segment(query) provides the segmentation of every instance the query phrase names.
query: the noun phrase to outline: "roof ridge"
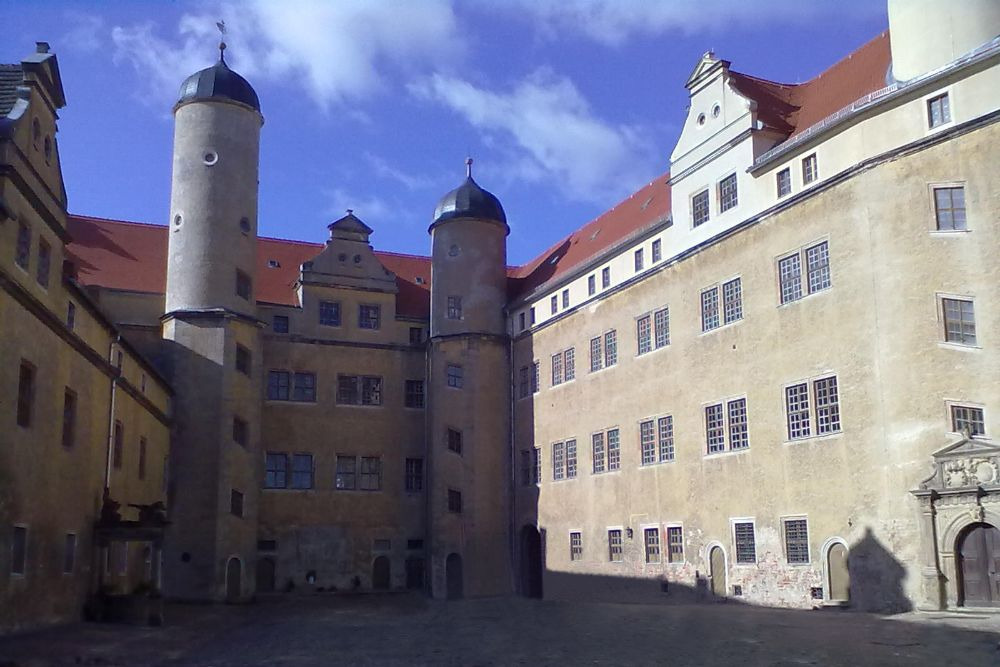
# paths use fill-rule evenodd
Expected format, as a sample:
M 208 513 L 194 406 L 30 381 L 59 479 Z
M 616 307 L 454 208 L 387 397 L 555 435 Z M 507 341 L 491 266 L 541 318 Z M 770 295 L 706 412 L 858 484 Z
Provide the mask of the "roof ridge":
M 397 257 L 404 257 L 416 259 L 431 260 L 433 257 L 426 255 L 422 255 L 392 251 L 378 250 L 373 250 L 376 254 L 396 256 Z
M 105 222 L 117 224 L 168 229 L 168 225 L 164 224 L 133 221 L 119 219 L 85 215 L 76 213 L 68 213 L 66 217 L 98 222 Z

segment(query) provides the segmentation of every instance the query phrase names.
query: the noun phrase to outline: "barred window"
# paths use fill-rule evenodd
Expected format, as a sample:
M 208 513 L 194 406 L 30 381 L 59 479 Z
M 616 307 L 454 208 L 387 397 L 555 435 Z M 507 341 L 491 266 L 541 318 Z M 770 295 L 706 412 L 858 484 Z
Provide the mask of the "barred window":
M 339 490 L 354 490 L 356 486 L 357 461 L 355 456 L 338 455 L 336 459 L 335 489 Z
M 659 461 L 664 462 L 673 460 L 675 456 L 673 426 L 673 422 L 672 415 L 658 418 L 659 454 Z
M 424 380 L 406 380 L 404 387 L 405 407 L 410 408 L 425 408 Z
M 808 437 L 811 433 L 808 387 L 806 382 L 786 387 L 786 407 L 788 423 L 788 435 L 789 439 Z
M 647 563 L 659 563 L 661 559 L 660 550 L 659 528 L 645 528 L 644 533 L 645 557 Z
M 557 386 L 563 382 L 563 368 L 562 364 L 563 360 L 563 356 L 561 352 L 551 356 L 551 362 L 552 382 L 552 386 Z
M 827 242 L 823 242 L 806 249 L 806 256 L 808 275 L 808 284 L 809 292 L 812 293 L 829 288 L 831 284 L 830 274 L 828 246 Z
M 608 462 L 607 467 L 609 471 L 619 470 L 620 466 L 620 441 L 618 428 L 607 431 L 607 448 Z
M 622 532 L 620 529 L 608 530 L 609 557 L 609 561 L 616 562 L 621 562 L 623 559 L 623 553 Z
M 802 298 L 801 262 L 800 255 L 801 254 L 798 253 L 779 260 L 778 265 L 780 287 L 781 303 L 785 303 Z
M 644 268 L 644 258 L 643 249 L 639 248 L 634 251 L 634 268 L 635 272 L 641 272 Z
M 570 561 L 578 561 L 582 560 L 583 547 L 582 546 L 582 534 L 579 532 L 570 532 Z
M 531 388 L 533 393 L 537 393 L 540 389 L 540 362 L 535 361 L 532 365 L 532 377 L 531 381 L 532 385 Z
M 590 342 L 590 368 L 591 372 L 600 370 L 603 366 L 603 355 L 601 342 L 602 340 L 600 336 L 592 338 Z
M 741 279 L 737 278 L 723 284 L 724 320 L 726 324 L 742 319 L 742 302 Z
M 652 347 L 652 342 L 651 319 L 648 314 L 637 319 L 637 334 L 638 354 L 641 355 L 651 351 Z
M 738 205 L 737 182 L 737 175 L 734 173 L 720 181 L 719 186 L 719 198 L 720 212 L 724 212 Z
M 610 267 L 606 267 L 602 269 L 602 288 L 607 289 L 611 284 L 611 276 Z
M 559 442 L 552 445 L 552 458 L 553 480 L 563 480 L 565 477 L 565 446 L 563 442 Z
M 423 458 L 406 458 L 405 463 L 405 490 L 408 492 L 418 492 L 423 490 Z
M 709 192 L 707 189 L 694 195 L 691 201 L 693 227 L 696 227 L 708 221 L 710 216 L 709 205 Z
M 786 557 L 788 563 L 793 564 L 806 564 L 810 563 L 807 523 L 806 519 L 786 519 L 784 522 L 784 530 Z
M 946 341 L 968 345 L 976 345 L 976 328 L 973 301 L 947 298 L 943 298 L 942 302 L 945 337 Z
M 593 296 L 596 292 L 596 275 L 590 275 L 587 280 L 588 288 L 588 296 Z
M 364 329 L 376 330 L 380 328 L 380 305 L 364 305 L 359 305 L 359 313 L 358 324 L 359 328 Z
M 565 441 L 566 465 L 566 479 L 574 479 L 577 475 L 577 443 L 575 439 Z
M 817 155 L 814 153 L 802 159 L 803 184 L 808 184 L 814 181 L 818 176 L 818 170 Z
M 655 348 L 660 348 L 669 345 L 670 341 L 669 318 L 669 309 L 665 307 L 654 312 Z
M 702 331 L 708 331 L 718 327 L 720 324 L 719 313 L 718 290 L 717 286 L 701 292 L 701 309 Z
M 313 488 L 313 458 L 311 454 L 293 454 L 292 459 L 292 482 L 291 487 L 295 489 L 309 489 Z
M 286 488 L 287 484 L 287 455 L 283 453 L 266 453 L 266 470 L 264 488 Z
M 542 477 L 542 454 L 540 446 L 533 449 L 533 466 L 532 481 L 536 484 L 540 484 Z
M 725 451 L 725 438 L 723 412 L 723 406 L 721 403 L 716 405 L 706 406 L 705 410 L 707 449 L 708 453 L 715 453 Z
M 381 457 L 361 457 L 360 478 L 360 484 L 359 488 L 362 490 L 376 491 L 381 490 L 382 478 Z
M 946 93 L 927 100 L 928 128 L 934 128 L 943 125 L 951 121 L 949 95 Z
M 956 187 L 942 187 L 933 189 L 934 197 L 936 228 L 940 230 L 963 230 L 967 229 L 966 210 L 963 186 Z
M 593 473 L 596 474 L 605 472 L 605 454 L 604 433 L 596 433 L 592 435 L 592 455 Z
M 460 296 L 447 296 L 447 318 L 450 319 L 458 320 L 462 319 L 462 300 Z
M 792 188 L 790 168 L 785 168 L 777 173 L 776 180 L 777 178 L 777 195 L 779 198 L 787 195 L 791 192 Z
M 655 425 L 653 420 L 648 420 L 640 423 L 640 433 L 641 465 L 649 465 L 657 462 L 657 455 Z
M 604 334 L 604 346 L 605 366 L 608 367 L 615 365 L 617 362 L 617 354 L 616 331 L 612 330 Z
M 26 223 L 19 223 L 18 228 L 18 233 L 15 250 L 15 263 L 26 271 L 29 269 L 31 248 L 31 229 Z
M 736 562 L 742 564 L 751 564 L 756 563 L 755 538 L 753 522 L 737 522 L 734 526 L 735 539 L 736 543 Z
M 341 326 L 341 319 L 340 302 L 320 301 L 319 306 L 319 324 L 326 326 Z
M 951 406 L 952 424 L 952 432 L 959 432 L 967 431 L 970 436 L 985 436 L 985 430 L 984 409 L 970 406 L 954 405 Z
M 462 388 L 464 381 L 463 370 L 462 366 L 451 364 L 447 365 L 447 386 L 454 388 Z
M 657 239 L 652 242 L 651 262 L 655 263 L 661 261 L 662 257 L 662 244 L 660 239 Z
M 673 563 L 680 563 L 684 561 L 683 534 L 682 527 L 678 526 L 669 526 L 667 529 L 668 551 L 668 562 Z
M 729 433 L 729 446 L 731 450 L 742 449 L 749 447 L 747 424 L 747 418 L 746 399 L 743 398 L 729 401 L 727 405 Z
M 296 372 L 293 377 L 292 400 L 300 402 L 315 402 L 316 398 L 315 374 L 304 372 Z
M 271 400 L 290 400 L 290 373 L 286 371 L 277 371 L 271 370 L 268 375 L 267 399 Z
M 817 433 L 821 435 L 841 431 L 837 382 L 835 375 L 831 377 L 815 380 L 813 384 L 816 409 L 816 415 Z
M 575 379 L 575 348 L 569 348 L 564 351 L 564 381 L 568 382 Z

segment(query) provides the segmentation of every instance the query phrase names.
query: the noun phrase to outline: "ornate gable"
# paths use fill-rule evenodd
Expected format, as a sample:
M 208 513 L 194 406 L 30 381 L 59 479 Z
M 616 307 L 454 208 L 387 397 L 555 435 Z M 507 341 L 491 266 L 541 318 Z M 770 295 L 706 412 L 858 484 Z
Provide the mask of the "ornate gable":
M 979 487 L 986 489 L 1000 488 L 1000 446 L 990 441 L 981 440 L 964 437 L 958 441 L 932 454 L 934 465 L 934 473 L 920 484 L 920 489 L 937 491 L 954 490 L 966 490 Z

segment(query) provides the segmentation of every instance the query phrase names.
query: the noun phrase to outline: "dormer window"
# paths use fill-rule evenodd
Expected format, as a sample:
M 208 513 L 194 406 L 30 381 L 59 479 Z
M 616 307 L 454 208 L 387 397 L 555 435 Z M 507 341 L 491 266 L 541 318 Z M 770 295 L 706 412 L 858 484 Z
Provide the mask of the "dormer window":
M 281 263 L 277 260 L 273 259 L 269 259 L 267 263 L 268 268 L 279 268 Z
M 713 118 L 717 118 L 720 116 L 721 112 L 721 108 L 719 104 L 715 104 L 713 107 L 712 112 L 712 116 Z
M 704 125 L 706 121 L 706 117 L 704 113 L 702 113 L 698 115 L 696 123 L 697 122 L 698 127 L 704 126 Z
M 945 94 L 930 98 L 927 102 L 928 122 L 928 126 L 932 129 L 950 122 L 951 120 L 949 94 Z
M 776 179 L 777 191 L 777 196 L 780 198 L 789 194 L 790 194 L 792 189 L 790 168 L 785 168 L 777 173 Z
M 710 216 L 709 205 L 709 192 L 707 189 L 695 194 L 692 198 L 692 218 L 693 226 L 696 227 L 708 221 Z

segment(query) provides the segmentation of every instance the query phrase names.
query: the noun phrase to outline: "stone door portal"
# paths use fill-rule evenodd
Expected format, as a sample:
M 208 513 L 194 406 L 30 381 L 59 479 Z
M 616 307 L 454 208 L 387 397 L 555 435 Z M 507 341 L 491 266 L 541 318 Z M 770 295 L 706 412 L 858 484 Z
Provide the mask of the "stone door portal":
M 978 523 L 970 526 L 960 539 L 958 548 L 963 597 L 962 602 L 964 606 L 1000 606 L 1000 530 L 988 523 Z
M 726 594 L 726 574 L 725 555 L 721 547 L 715 546 L 710 550 L 710 567 L 711 589 L 713 594 L 718 597 L 724 597 Z
M 846 546 L 841 543 L 834 543 L 827 552 L 827 566 L 829 594 L 828 599 L 833 602 L 847 602 L 850 598 L 850 580 L 847 560 L 848 556 Z

